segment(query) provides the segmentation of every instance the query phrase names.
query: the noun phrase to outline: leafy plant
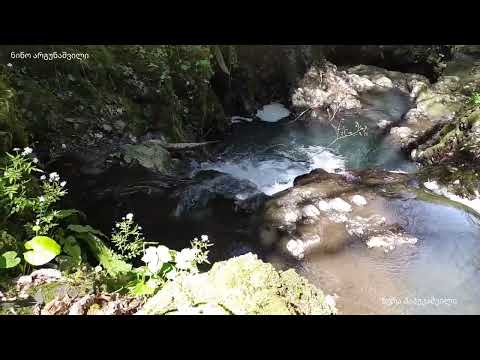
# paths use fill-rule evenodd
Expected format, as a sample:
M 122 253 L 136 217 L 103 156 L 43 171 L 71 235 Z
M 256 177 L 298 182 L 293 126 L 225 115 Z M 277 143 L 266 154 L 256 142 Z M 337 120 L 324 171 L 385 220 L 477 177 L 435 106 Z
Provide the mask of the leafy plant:
M 123 273 L 127 273 L 132 270 L 132 266 L 121 259 L 119 255 L 107 247 L 99 237 L 100 236 L 105 237 L 105 235 L 88 225 L 72 225 L 74 224 L 68 226 L 68 230 L 75 232 L 77 238 L 84 242 L 98 261 L 108 274 L 115 277 Z
M 54 209 L 60 199 L 67 194 L 66 184 L 56 172 L 46 174 L 37 166 L 39 162 L 33 155 L 33 149 L 27 147 L 22 150 L 17 148 L 13 150 L 13 154 L 7 153 L 4 166 L 0 178 L 0 215 L 4 215 L 0 219 L 0 225 L 6 229 L 0 232 L 0 250 L 8 250 L 18 252 L 24 247 L 30 251 L 25 252 L 23 257 L 26 263 L 36 266 L 44 265 L 56 258 L 62 270 L 68 270 L 78 268 L 82 261 L 82 250 L 77 241 L 78 236 L 73 236 L 79 232 L 87 232 L 93 234 L 102 234 L 89 226 L 74 225 L 80 216 L 86 218 L 84 214 L 74 209 Z M 7 251 L 2 264 L 11 268 L 19 264 L 12 252 Z M 63 246 L 64 255 L 60 256 L 62 250 Z M 40 177 L 33 176 L 39 172 Z
M 129 212 L 126 216 L 122 217 L 122 221 L 115 224 L 111 240 L 116 248 L 124 259 L 132 259 L 138 257 L 142 253 L 143 245 L 145 239 L 141 232 L 142 228 L 133 222 L 133 214 Z
M 475 92 L 471 97 L 471 102 L 475 105 L 480 106 L 480 92 Z

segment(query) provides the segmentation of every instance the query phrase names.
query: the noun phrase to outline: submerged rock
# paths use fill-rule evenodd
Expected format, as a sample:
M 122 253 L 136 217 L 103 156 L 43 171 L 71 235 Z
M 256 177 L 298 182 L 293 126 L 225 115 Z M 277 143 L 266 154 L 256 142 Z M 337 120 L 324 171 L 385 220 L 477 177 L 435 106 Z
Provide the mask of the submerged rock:
M 197 210 L 205 209 L 212 200 L 226 200 L 232 203 L 232 210 L 243 210 L 247 212 L 254 211 L 263 204 L 266 196 L 259 191 L 256 185 L 248 180 L 242 179 L 238 179 L 230 175 L 213 170 L 205 170 L 197 173 L 193 179 L 193 183 L 186 188 L 182 188 L 172 194 L 172 197 L 179 199 L 175 211 L 175 216 L 186 216 Z
M 416 244 L 418 240 L 414 237 L 400 234 L 390 233 L 385 234 L 371 237 L 366 243 L 369 248 L 383 248 L 384 252 L 388 252 L 396 248 L 397 246 L 405 244 Z
M 366 241 L 374 237 L 385 237 L 385 243 L 396 246 L 403 243 L 399 240 L 405 237 L 404 230 L 397 222 L 388 204 L 391 198 L 415 198 L 415 191 L 408 186 L 409 175 L 375 170 L 356 171 L 349 174 L 331 174 L 319 169 L 295 179 L 295 186 L 289 190 L 273 196 L 264 206 L 260 236 L 270 237 L 265 243 L 276 244 L 297 258 L 303 258 L 309 251 L 336 251 L 348 241 L 357 238 Z
M 201 274 L 181 276 L 165 285 L 155 296 L 148 300 L 137 315 L 189 314 L 280 315 L 298 314 L 319 315 L 335 314 L 337 312 L 333 298 L 325 295 L 293 270 L 283 271 L 276 271 L 272 265 L 261 261 L 252 252 L 244 255 L 214 264 L 211 270 Z

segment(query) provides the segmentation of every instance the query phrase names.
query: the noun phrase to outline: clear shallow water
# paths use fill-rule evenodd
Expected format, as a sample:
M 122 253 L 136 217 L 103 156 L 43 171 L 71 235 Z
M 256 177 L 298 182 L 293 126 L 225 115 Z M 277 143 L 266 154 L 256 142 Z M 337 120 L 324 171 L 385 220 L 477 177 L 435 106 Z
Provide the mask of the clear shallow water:
M 340 252 L 333 254 L 318 254 L 310 256 L 297 265 L 297 269 L 313 283 L 326 290 L 338 295 L 338 305 L 342 313 L 353 314 L 480 314 L 480 220 L 460 209 L 413 200 L 392 202 L 391 206 L 399 221 L 404 224 L 408 233 L 418 238 L 417 245 L 404 245 L 388 253 L 380 249 L 368 249 L 363 242 L 353 242 Z
M 390 203 L 393 220 L 403 225 L 408 234 L 417 237 L 417 245 L 404 245 L 388 253 L 378 249 L 369 249 L 363 242 L 355 241 L 335 254 L 312 254 L 300 262 L 290 261 L 277 254 L 269 254 L 266 258 L 281 267 L 294 266 L 311 281 L 329 293 L 337 293 L 339 308 L 343 313 L 364 314 L 480 314 L 480 223 L 478 219 L 461 209 L 417 200 L 398 201 Z M 264 124 L 253 123 L 239 125 L 228 141 L 229 145 L 216 160 L 194 165 L 193 172 L 203 169 L 215 169 L 253 182 L 264 192 L 269 195 L 290 187 L 295 177 L 320 167 L 330 172 L 340 172 L 345 169 L 359 169 L 376 167 L 393 171 L 415 172 L 416 168 L 397 148 L 388 143 L 374 125 L 380 118 L 397 123 L 408 108 L 408 101 L 394 93 L 380 96 L 376 95 L 367 100 L 371 107 L 359 116 L 345 116 L 346 122 L 357 120 L 371 125 L 368 136 L 349 137 L 329 148 L 325 147 L 334 139 L 332 130 L 314 121 L 308 122 Z

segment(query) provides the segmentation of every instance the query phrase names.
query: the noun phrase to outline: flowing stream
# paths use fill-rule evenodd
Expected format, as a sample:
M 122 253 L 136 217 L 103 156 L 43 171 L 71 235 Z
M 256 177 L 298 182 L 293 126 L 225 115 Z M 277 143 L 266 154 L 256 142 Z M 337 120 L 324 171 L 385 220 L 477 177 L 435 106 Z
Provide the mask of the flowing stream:
M 114 203 L 111 196 L 91 196 L 92 189 L 86 189 L 83 208 L 100 228 L 109 232 L 112 218 L 118 218 L 126 211 L 133 211 L 142 224 L 148 238 L 178 249 L 186 246 L 193 237 L 207 233 L 215 245 L 212 249 L 212 260 L 220 260 L 251 251 L 281 268 L 293 267 L 326 292 L 338 295 L 337 303 L 340 311 L 347 314 L 480 314 L 480 219 L 458 207 L 412 199 L 390 201 L 391 212 L 418 241 L 414 246 L 401 246 L 388 253 L 378 249 L 370 249 L 362 242 L 353 242 L 334 254 L 315 254 L 298 261 L 262 247 L 251 224 L 256 215 L 232 211 L 231 201 L 211 194 L 212 189 L 233 199 L 242 199 L 255 195 L 271 195 L 292 186 L 294 178 L 317 168 L 322 168 L 330 172 L 377 167 L 393 171 L 415 172 L 416 166 L 397 149 L 387 142 L 381 131 L 371 125 L 367 136 L 348 137 L 327 148 L 334 138 L 333 130 L 317 121 L 298 120 L 292 123 L 292 117 L 279 120 L 268 114 L 269 107 L 264 109 L 265 121 L 240 122 L 233 125 L 232 132 L 209 161 L 193 161 L 187 165 L 187 173 L 198 180 L 184 186 L 174 198 L 170 190 L 159 187 L 154 191 L 138 192 L 132 195 L 124 194 Z M 382 94 L 372 94 L 363 100 L 370 105 L 359 115 L 344 115 L 347 122 L 357 120 L 364 124 L 376 124 L 380 118 L 387 121 L 398 122 L 409 107 L 408 99 L 395 91 Z M 95 183 L 94 189 L 109 189 L 112 194 L 123 186 L 127 187 L 133 184 L 155 184 L 156 176 L 143 171 L 122 169 L 104 176 Z M 275 105 L 271 110 L 286 116 L 288 112 Z M 215 171 L 227 174 L 219 177 Z

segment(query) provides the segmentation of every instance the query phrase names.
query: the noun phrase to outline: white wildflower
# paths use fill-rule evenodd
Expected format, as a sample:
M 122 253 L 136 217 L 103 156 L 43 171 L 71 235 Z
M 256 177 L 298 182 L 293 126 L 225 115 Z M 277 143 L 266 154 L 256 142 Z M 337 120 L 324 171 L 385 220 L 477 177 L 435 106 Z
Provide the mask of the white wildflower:
M 38 158 L 34 158 L 33 161 L 33 163 L 37 164 L 39 162 Z
M 169 280 L 174 280 L 176 278 L 177 274 L 176 270 L 174 269 L 173 269 L 166 274 L 166 278 Z
M 128 220 L 132 220 L 133 218 L 133 214 L 131 213 L 128 214 L 124 217 Z
M 38 226 L 40 225 L 40 221 L 38 218 L 35 223 L 36 223 L 37 227 Z
M 162 263 L 166 263 L 172 261 L 173 259 L 170 253 L 170 251 L 168 247 L 161 245 L 157 247 L 157 254 L 158 258 Z
M 138 230 L 142 230 L 143 228 L 140 226 L 138 226 Z
M 59 173 L 53 172 L 49 174 L 49 178 L 50 182 L 54 181 L 58 181 L 60 178 L 58 174 Z
M 183 249 L 179 252 L 177 252 L 175 260 L 177 268 L 185 270 L 191 269 L 192 268 L 192 264 L 195 259 L 196 255 L 196 251 L 194 249 L 186 248 L 184 249 Z
M 8 68 L 9 67 L 12 67 L 13 66 L 12 63 L 7 63 Z
M 204 242 L 208 242 L 209 240 L 209 239 L 208 235 L 201 235 L 201 240 Z
M 66 187 L 64 186 L 68 183 L 66 181 L 62 181 L 60 184 L 61 187 Z
M 39 199 L 40 202 L 44 202 L 45 200 L 44 196 L 40 196 Z
M 155 247 L 150 247 L 145 250 L 145 253 L 141 260 L 146 263 L 148 268 L 150 272 L 155 273 L 157 273 L 160 269 L 163 264 L 160 262 L 158 257 L 157 250 Z
M 103 270 L 102 266 L 99 265 L 95 267 L 94 270 L 94 271 L 98 273 L 102 271 Z
M 336 306 L 336 302 L 334 297 L 330 295 L 326 295 L 328 296 L 325 296 L 324 300 L 325 304 L 326 304 L 331 307 L 335 307 Z
M 119 228 L 120 226 L 119 222 L 118 224 L 117 222 L 115 225 L 116 228 Z
M 46 180 L 46 176 L 44 175 L 43 174 L 40 178 L 40 180 Z
M 13 148 L 13 151 L 19 151 L 22 149 L 15 147 L 17 148 Z
M 23 156 L 31 154 L 33 151 L 33 149 L 29 147 L 25 147 L 23 150 L 22 155 L 25 155 Z

